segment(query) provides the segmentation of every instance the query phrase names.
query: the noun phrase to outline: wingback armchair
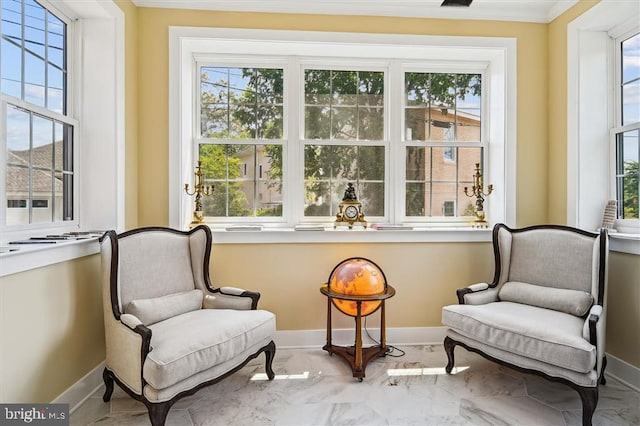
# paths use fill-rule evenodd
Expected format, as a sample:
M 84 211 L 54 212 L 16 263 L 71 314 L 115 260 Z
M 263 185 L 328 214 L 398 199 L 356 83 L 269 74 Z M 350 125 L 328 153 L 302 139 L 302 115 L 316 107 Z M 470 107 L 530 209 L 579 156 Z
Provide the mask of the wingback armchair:
M 208 226 L 199 226 L 187 232 L 157 227 L 141 228 L 118 234 L 109 230 L 101 239 L 104 317 L 106 340 L 106 365 L 103 376 L 106 388 L 103 401 L 110 401 L 115 382 L 132 397 L 146 404 L 152 425 L 163 425 L 171 406 L 182 397 L 193 394 L 202 387 L 215 383 L 242 368 L 248 361 L 264 352 L 266 359 L 266 374 L 271 381 L 274 377 L 272 363 L 276 350 L 273 338 L 275 330 L 275 316 L 271 312 L 256 309 L 260 294 L 233 287 L 212 288 L 209 275 L 209 266 L 212 237 Z
M 604 384 L 606 359 L 604 355 L 608 250 L 608 237 L 605 229 L 598 234 L 564 226 L 544 225 L 513 230 L 502 223 L 493 228 L 493 243 L 495 262 L 495 275 L 492 283 L 477 283 L 456 291 L 459 304 L 443 307 L 442 323 L 448 327 L 444 343 L 448 358 L 447 373 L 451 373 L 454 363 L 454 347 L 459 345 L 488 359 L 523 372 L 537 374 L 549 380 L 564 383 L 577 391 L 582 399 L 583 425 L 590 425 L 598 399 L 598 383 Z

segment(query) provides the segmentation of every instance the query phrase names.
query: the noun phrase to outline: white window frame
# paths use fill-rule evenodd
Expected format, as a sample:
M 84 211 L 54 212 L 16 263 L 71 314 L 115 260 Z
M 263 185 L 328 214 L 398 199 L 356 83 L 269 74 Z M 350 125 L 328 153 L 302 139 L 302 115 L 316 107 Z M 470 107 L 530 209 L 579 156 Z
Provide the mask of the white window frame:
M 74 118 L 79 121 L 74 139 L 74 173 L 76 177 L 75 185 L 77 207 L 75 213 L 76 223 L 34 225 L 18 230 L 0 229 L 0 245 L 19 239 L 64 232 L 114 229 L 118 231 L 124 230 L 125 171 L 124 164 L 125 147 L 124 34 L 124 13 L 113 0 L 87 0 L 80 2 L 69 0 L 55 1 L 55 9 L 72 21 L 74 36 L 68 39 L 69 46 L 76 52 L 68 68 L 76 77 L 70 89 L 74 107 Z M 50 244 L 43 246 L 0 246 L 0 276 L 16 273 L 88 255 L 99 251 L 99 247 L 95 240 L 84 240 L 76 243 Z M 0 153 L 0 173 L 6 173 L 4 153 Z
M 492 38 L 388 35 L 304 32 L 300 31 L 248 30 L 213 28 L 170 27 L 169 32 L 169 116 L 170 148 L 169 223 L 171 227 L 186 228 L 192 216 L 193 200 L 183 193 L 184 184 L 192 179 L 194 159 L 194 91 L 195 78 L 194 65 L 198 59 L 208 55 L 222 56 L 251 54 L 296 56 L 304 58 L 312 52 L 315 58 L 325 57 L 327 61 L 360 58 L 379 59 L 392 57 L 406 62 L 431 60 L 445 68 L 463 60 L 469 63 L 485 63 L 487 75 L 483 82 L 484 88 L 483 98 L 493 100 L 485 110 L 489 117 L 482 123 L 492 136 L 489 154 L 485 159 L 485 181 L 501 189 L 488 198 L 488 219 L 491 223 L 502 222 L 515 225 L 515 210 L 516 60 L 516 41 L 512 38 Z M 404 179 L 397 155 L 405 155 L 396 149 L 390 149 L 388 181 L 400 187 Z M 291 119 L 287 126 L 290 142 L 288 164 L 302 161 L 300 147 L 291 141 L 291 135 L 299 134 L 300 122 Z M 401 105 L 403 89 L 390 87 L 385 91 L 390 103 Z M 400 134 L 401 119 L 399 111 L 390 111 L 390 133 Z M 387 219 L 393 224 L 399 221 L 402 207 L 394 200 Z M 291 169 L 284 175 L 285 182 L 302 182 L 302 176 L 295 176 Z M 285 214 L 285 226 L 289 229 L 297 222 L 297 218 Z M 293 198 L 293 204 L 302 205 L 302 190 Z M 389 72 L 401 72 L 400 64 L 392 63 Z M 300 110 L 297 105 L 301 100 L 290 97 L 293 101 L 291 108 Z M 402 188 L 391 188 L 395 200 Z M 300 82 L 290 78 L 294 87 L 301 87 Z
M 227 144 L 246 145 L 282 145 L 283 157 L 283 165 L 288 164 L 286 160 L 289 143 L 288 132 L 288 125 L 289 121 L 287 97 L 291 90 L 286 83 L 286 77 L 290 72 L 289 61 L 283 58 L 271 57 L 250 57 L 237 55 L 213 57 L 209 55 L 198 55 L 194 58 L 196 62 L 195 69 L 196 92 L 200 100 L 200 71 L 201 67 L 273 68 L 283 69 L 285 85 L 283 89 L 283 134 L 281 139 L 239 139 L 223 138 L 217 139 L 201 137 L 201 115 L 199 99 L 193 106 L 193 114 L 194 118 L 193 129 L 193 145 L 194 165 L 197 160 L 200 145 L 206 143 L 221 145 Z M 245 217 L 224 217 L 225 225 L 260 221 L 261 223 L 276 224 L 285 222 L 283 218 L 288 214 L 289 204 L 283 203 L 283 217 L 264 216 L 258 217 L 249 216 Z M 282 182 L 282 190 L 285 195 L 289 186 L 283 175 Z M 255 164 L 254 179 L 258 174 L 259 164 Z M 190 181 L 185 181 L 192 189 L 194 182 Z
M 610 141 L 610 131 L 613 127 L 616 91 L 614 87 L 614 45 L 612 38 L 636 25 L 636 18 L 640 13 L 640 5 L 636 2 L 618 2 L 614 0 L 603 0 L 567 25 L 567 32 L 567 225 L 594 231 L 601 225 L 605 205 L 608 200 L 615 199 L 615 186 L 613 182 L 615 154 Z M 611 234 L 611 250 L 640 255 L 640 237 L 619 232 Z
M 404 97 L 405 78 L 406 72 L 466 74 L 480 74 L 482 79 L 481 112 L 481 132 L 480 141 L 472 142 L 456 141 L 455 136 L 452 140 L 434 141 L 422 141 L 416 142 L 403 137 L 401 143 L 403 156 L 408 146 L 418 146 L 427 148 L 442 147 L 454 147 L 454 161 L 443 159 L 450 164 L 457 164 L 458 153 L 456 148 L 479 148 L 483 150 L 484 163 L 481 167 L 487 184 L 494 181 L 486 179 L 491 179 L 492 173 L 489 169 L 490 148 L 489 139 L 489 124 L 490 116 L 488 112 L 489 96 L 488 72 L 486 64 L 474 62 L 457 61 L 453 64 L 441 64 L 424 66 L 411 65 L 402 67 L 402 92 Z M 470 217 L 457 216 L 457 210 L 455 216 L 429 216 L 419 217 L 406 215 L 406 179 L 403 178 L 398 189 L 401 199 L 396 201 L 400 207 L 400 217 L 402 223 L 417 224 L 423 223 L 430 224 L 465 224 L 469 222 Z M 405 120 L 405 104 L 403 101 L 401 116 L 402 129 L 406 129 Z M 406 161 L 402 161 L 400 165 L 403 174 L 406 178 Z M 471 178 L 475 170 L 458 171 Z M 484 205 L 489 206 L 492 201 L 487 197 Z M 461 180 L 459 175 L 456 184 Z M 489 221 L 496 223 L 490 217 Z M 485 210 L 492 210 L 488 206 Z
M 630 123 L 622 126 L 622 92 L 621 88 L 622 82 L 622 77 L 621 66 L 622 58 L 621 49 L 623 41 L 636 34 L 640 33 L 640 23 L 632 21 L 628 22 L 608 32 L 611 38 L 613 55 L 612 69 L 613 81 L 613 121 L 609 139 L 610 141 L 609 153 L 610 159 L 610 199 L 614 200 L 618 199 L 616 180 L 617 168 L 617 135 L 623 133 L 634 130 L 640 131 L 640 122 Z M 640 233 L 640 219 L 624 219 L 618 218 L 616 221 L 616 228 L 623 232 L 636 233 Z
M 22 233 L 34 230 L 46 230 L 54 228 L 74 229 L 78 228 L 79 204 L 79 181 L 77 172 L 78 164 L 78 148 L 79 122 L 77 118 L 77 106 L 75 105 L 74 92 L 78 86 L 76 75 L 79 71 L 76 66 L 78 53 L 74 41 L 77 37 L 77 24 L 63 12 L 46 0 L 38 1 L 39 5 L 53 15 L 66 25 L 66 31 L 65 50 L 67 69 L 65 97 L 66 110 L 65 114 L 49 109 L 45 106 L 39 106 L 0 92 L 0 121 L 2 129 L 6 129 L 7 109 L 12 106 L 42 117 L 72 126 L 73 130 L 72 138 L 73 176 L 73 187 L 71 196 L 73 200 L 73 219 L 71 220 L 41 222 L 7 225 L 7 202 L 6 183 L 0 186 L 0 199 L 2 203 L 0 210 L 0 232 L 5 233 Z M 0 136 L 0 164 L 2 164 L 2 174 L 6 173 L 6 136 L 4 130 Z M 34 198 L 28 197 L 27 212 Z
M 389 119 L 391 112 L 389 92 L 390 70 L 390 62 L 377 60 L 353 58 L 346 66 L 344 61 L 336 58 L 319 59 L 315 58 L 300 61 L 298 77 L 301 79 L 298 90 L 299 96 L 300 114 L 298 128 L 299 161 L 295 165 L 294 173 L 300 175 L 300 194 L 294 194 L 294 199 L 301 200 L 299 204 L 292 206 L 294 210 L 295 224 L 304 223 L 310 223 L 315 224 L 332 222 L 335 217 L 317 217 L 304 215 L 304 150 L 307 145 L 342 146 L 346 145 L 355 146 L 368 146 L 383 147 L 385 154 L 385 175 L 384 186 L 385 196 L 383 208 L 387 215 L 379 216 L 370 215 L 364 212 L 367 220 L 372 222 L 383 221 L 389 217 L 390 207 L 392 203 L 389 193 L 390 187 L 390 140 L 391 142 Z M 383 72 L 384 76 L 383 127 L 382 140 L 343 140 L 339 139 L 327 140 L 314 140 L 305 138 L 305 115 L 304 106 L 305 86 L 302 77 L 307 69 L 318 69 L 342 71 L 360 71 Z M 342 194 L 333 194 L 336 198 L 341 199 Z

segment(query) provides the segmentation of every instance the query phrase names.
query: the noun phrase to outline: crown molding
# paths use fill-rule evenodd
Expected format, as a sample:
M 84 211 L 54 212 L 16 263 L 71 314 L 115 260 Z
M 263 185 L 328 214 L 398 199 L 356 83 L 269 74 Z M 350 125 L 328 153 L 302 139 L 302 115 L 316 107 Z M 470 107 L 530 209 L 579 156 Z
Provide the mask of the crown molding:
M 440 7 L 441 0 L 276 0 L 132 0 L 135 5 L 139 7 L 247 12 L 315 14 L 342 15 L 377 16 L 450 19 L 491 20 L 542 23 L 548 23 L 578 2 L 576 0 L 535 1 L 523 0 L 508 2 L 497 0 L 475 0 L 470 7 Z

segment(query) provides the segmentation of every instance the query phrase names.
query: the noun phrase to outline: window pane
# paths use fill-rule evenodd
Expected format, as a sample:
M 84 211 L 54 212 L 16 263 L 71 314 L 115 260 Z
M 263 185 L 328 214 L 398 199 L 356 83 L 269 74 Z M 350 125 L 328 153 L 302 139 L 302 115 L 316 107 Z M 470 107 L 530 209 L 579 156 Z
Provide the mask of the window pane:
M 330 134 L 331 121 L 330 112 L 330 107 L 326 106 L 305 106 L 305 138 L 313 140 L 316 139 L 330 139 Z
M 405 76 L 405 129 L 404 136 L 405 140 L 460 141 L 469 141 L 480 142 L 481 138 L 480 130 L 481 96 L 481 74 L 455 74 L 407 72 Z
M 305 119 L 304 134 L 306 139 L 355 140 L 382 140 L 384 133 L 384 72 L 360 71 L 305 70 Z
M 429 124 L 429 110 L 426 108 L 405 108 L 405 140 L 409 141 L 416 140 L 423 141 L 427 140 L 428 132 L 427 122 Z
M 406 180 L 409 181 L 419 180 L 424 181 L 426 176 L 430 174 L 431 154 L 431 149 L 423 147 L 407 147 L 406 164 Z
M 33 104 L 44 107 L 45 105 L 45 65 L 43 60 L 29 53 L 25 53 L 25 71 L 26 69 L 25 76 L 24 100 Z
M 473 206 L 474 198 L 464 195 L 464 188 L 468 187 L 471 195 L 470 189 L 473 185 L 473 176 L 476 163 L 482 163 L 482 148 L 448 147 L 407 147 L 406 156 L 406 216 L 413 216 L 432 217 L 447 216 L 451 211 L 455 212 L 450 216 L 469 216 L 473 214 Z M 452 211 L 451 203 L 456 207 Z
M 423 182 L 406 182 L 406 215 L 420 217 L 427 216 L 430 211 L 430 185 Z
M 331 216 L 337 213 L 337 205 L 341 200 L 348 182 L 354 183 L 357 196 L 362 203 L 365 216 L 384 216 L 384 188 L 385 170 L 384 147 L 372 146 L 348 146 L 306 145 L 305 150 L 305 216 Z
M 202 144 L 200 148 L 200 154 L 201 168 L 205 185 L 214 185 L 213 195 L 203 197 L 203 207 L 205 216 L 239 217 L 268 216 L 282 216 L 282 145 L 224 145 Z
M 359 130 L 358 139 L 363 140 L 379 140 L 384 133 L 384 123 L 383 108 L 371 107 L 360 107 L 358 110 L 358 120 L 357 127 Z
M 622 133 L 617 135 L 616 169 L 616 180 L 618 204 L 618 217 L 622 219 L 635 219 L 639 218 L 639 206 L 638 202 L 639 194 L 639 172 L 638 167 L 640 156 L 640 131 L 636 129 Z
M 212 138 L 227 138 L 229 135 L 228 129 L 229 119 L 229 109 L 227 104 L 223 104 L 205 103 L 203 100 L 201 107 L 201 133 L 203 137 Z
M 0 71 L 2 78 L 1 84 L 3 93 L 17 98 L 21 98 L 22 65 L 21 54 L 21 49 L 17 46 L 3 38 L 1 45 Z M 3 18 L 3 35 L 5 22 Z
M 356 188 L 356 193 L 360 202 L 362 203 L 362 210 L 365 216 L 365 217 L 378 216 L 384 216 L 384 182 L 372 182 L 362 181 Z
M 331 139 L 355 140 L 358 139 L 357 128 L 358 128 L 356 120 L 357 118 L 357 108 L 353 107 L 332 107 L 330 112 L 331 114 Z
M 63 113 L 64 101 L 63 97 L 64 77 L 62 70 L 49 64 L 48 69 L 47 105 L 48 109 L 55 111 L 59 113 Z
M 7 143 L 7 163 L 10 164 L 24 165 L 28 166 L 30 163 L 29 155 L 30 143 L 30 113 L 16 108 L 9 105 L 7 109 L 7 127 L 6 131 Z
M 430 111 L 429 127 L 430 137 L 431 140 L 442 141 L 446 140 L 451 141 L 455 140 L 455 109 L 440 108 L 432 109 Z
M 29 167 L 17 167 L 8 165 L 6 170 L 7 188 L 7 200 L 6 220 L 8 225 L 29 224 L 29 210 L 27 202 L 30 198 L 29 177 Z M 10 200 L 20 200 L 11 202 Z
M 640 78 L 640 33 L 622 42 L 622 84 L 626 83 L 636 79 Z
M 201 72 L 200 93 L 201 115 L 201 135 L 209 138 L 272 139 L 278 139 L 283 137 L 283 69 L 254 68 L 202 67 Z
M 34 167 L 49 169 L 49 170 L 53 168 L 53 154 L 54 146 L 52 138 L 53 138 L 53 122 L 52 120 L 35 115 L 33 115 L 32 124 L 33 140 L 32 159 L 32 163 Z
M 623 125 L 640 122 L 640 79 L 624 85 L 622 89 L 622 98 L 623 106 L 622 104 Z

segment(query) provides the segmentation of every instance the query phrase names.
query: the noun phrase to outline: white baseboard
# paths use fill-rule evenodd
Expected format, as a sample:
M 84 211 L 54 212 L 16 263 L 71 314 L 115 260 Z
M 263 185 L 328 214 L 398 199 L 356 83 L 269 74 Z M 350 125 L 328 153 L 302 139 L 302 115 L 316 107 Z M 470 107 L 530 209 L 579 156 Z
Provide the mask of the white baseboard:
M 401 327 L 399 328 L 387 328 L 387 344 L 392 345 L 409 345 L 442 344 L 445 336 L 446 327 Z M 321 329 L 319 330 L 288 330 L 276 331 L 274 340 L 278 348 L 320 348 L 326 344 L 327 334 L 326 330 Z M 332 333 L 332 343 L 339 345 L 352 345 L 355 339 L 355 331 L 352 329 L 334 329 Z M 378 340 L 380 336 L 379 328 L 367 328 L 369 335 L 374 339 Z M 368 345 L 374 343 L 363 330 L 363 344 Z
M 608 353 L 606 354 L 607 360 L 607 366 L 605 370 L 605 375 L 610 376 L 622 382 L 626 385 L 637 391 L 640 391 L 640 368 L 634 366 Z
M 103 361 L 97 366 L 51 402 L 54 403 L 69 403 L 70 413 L 72 413 L 87 399 L 103 384 L 102 374 L 106 363 Z

